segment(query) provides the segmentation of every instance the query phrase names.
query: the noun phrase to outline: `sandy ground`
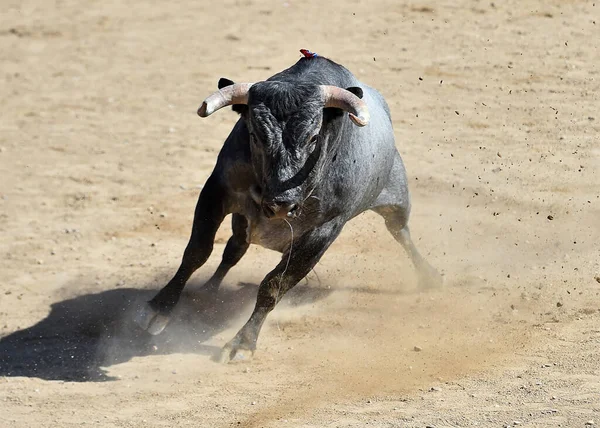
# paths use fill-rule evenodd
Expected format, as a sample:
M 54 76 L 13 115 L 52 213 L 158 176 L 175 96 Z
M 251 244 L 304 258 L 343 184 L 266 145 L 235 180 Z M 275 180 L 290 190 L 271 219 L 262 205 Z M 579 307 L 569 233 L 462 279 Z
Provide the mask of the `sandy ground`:
M 0 427 L 64 427 L 90 425 L 113 427 L 323 427 L 583 427 L 589 422 L 600 424 L 600 40 L 600 3 L 589 1 L 443 1 L 435 2 L 283 1 L 159 2 L 3 0 L 0 24 L 0 256 Z M 253 361 L 219 366 L 210 358 L 247 319 L 260 280 L 278 261 L 278 255 L 254 246 L 228 277 L 217 307 L 208 307 L 199 288 L 217 265 L 229 232 L 227 219 L 219 233 L 213 256 L 190 282 L 172 324 L 159 336 L 150 338 L 130 324 L 131 309 L 162 286 L 176 269 L 188 237 L 196 198 L 237 115 L 227 110 L 202 121 L 194 112 L 222 75 L 241 82 L 263 79 L 295 62 L 304 47 L 340 62 L 384 94 L 392 110 L 398 146 L 408 167 L 413 202 L 412 231 L 418 246 L 446 277 L 445 289 L 417 293 L 412 265 L 375 214 L 367 213 L 352 221 L 306 281 L 300 284 L 270 316 Z

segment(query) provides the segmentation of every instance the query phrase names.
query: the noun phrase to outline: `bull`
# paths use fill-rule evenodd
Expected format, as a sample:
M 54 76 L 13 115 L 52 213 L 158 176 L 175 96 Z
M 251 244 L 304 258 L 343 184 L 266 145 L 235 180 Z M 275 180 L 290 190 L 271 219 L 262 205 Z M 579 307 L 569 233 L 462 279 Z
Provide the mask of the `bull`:
M 296 64 L 264 81 L 253 83 L 236 83 L 224 78 L 220 79 L 217 91 L 204 101 L 197 113 L 203 118 L 228 105 L 240 116 L 219 153 L 216 165 L 201 192 L 195 211 L 191 235 L 178 269 L 168 284 L 140 309 L 136 317 L 137 324 L 151 334 L 158 334 L 165 328 L 189 277 L 205 263 L 212 251 L 215 234 L 226 215 L 232 214 L 232 235 L 226 244 L 220 265 L 204 286 L 212 293 L 216 293 L 227 272 L 241 259 L 252 243 L 283 253 L 280 263 L 260 282 L 254 309 L 248 321 L 222 349 L 218 360 L 225 362 L 255 351 L 260 330 L 268 315 L 287 292 L 308 274 L 338 236 L 347 222 L 365 210 L 372 210 L 383 217 L 388 230 L 407 252 L 415 267 L 421 287 L 440 284 L 441 276 L 419 253 L 411 239 L 408 223 L 411 206 L 405 168 L 396 147 L 389 107 L 380 93 L 360 81 L 346 68 L 324 57 L 309 56 L 300 59 Z

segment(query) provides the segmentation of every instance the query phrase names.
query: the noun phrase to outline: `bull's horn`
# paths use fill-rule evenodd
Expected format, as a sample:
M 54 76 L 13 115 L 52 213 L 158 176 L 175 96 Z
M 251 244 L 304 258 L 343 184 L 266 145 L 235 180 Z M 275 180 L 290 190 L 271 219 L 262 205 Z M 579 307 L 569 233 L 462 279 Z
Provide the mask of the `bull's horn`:
M 218 110 L 229 105 L 242 104 L 247 104 L 248 100 L 248 92 L 253 83 L 238 83 L 223 88 L 214 93 L 204 100 L 204 101 L 198 110 L 198 115 L 202 117 L 206 117 Z
M 368 124 L 370 116 L 366 103 L 350 91 L 334 86 L 322 85 L 321 87 L 325 103 L 325 107 L 329 107 L 338 108 L 348 112 L 351 120 L 357 125 L 362 127 Z

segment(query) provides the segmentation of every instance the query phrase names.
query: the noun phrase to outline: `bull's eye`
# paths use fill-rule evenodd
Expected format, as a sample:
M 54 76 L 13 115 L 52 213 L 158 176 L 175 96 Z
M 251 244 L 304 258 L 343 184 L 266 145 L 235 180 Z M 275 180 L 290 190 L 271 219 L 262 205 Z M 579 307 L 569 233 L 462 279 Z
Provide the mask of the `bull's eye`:
M 319 135 L 315 135 L 309 140 L 308 147 L 309 152 L 315 151 L 314 150 L 316 147 L 317 142 L 318 144 L 319 139 Z

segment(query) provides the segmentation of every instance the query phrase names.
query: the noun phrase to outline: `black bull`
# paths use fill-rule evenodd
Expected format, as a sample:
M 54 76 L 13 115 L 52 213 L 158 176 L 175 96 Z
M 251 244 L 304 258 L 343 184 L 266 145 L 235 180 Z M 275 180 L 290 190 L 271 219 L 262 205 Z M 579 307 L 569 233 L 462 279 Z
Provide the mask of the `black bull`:
M 188 279 L 211 255 L 215 233 L 226 215 L 231 213 L 233 234 L 226 245 L 221 264 L 205 286 L 216 293 L 225 275 L 241 259 L 252 242 L 283 253 L 281 261 L 260 283 L 255 309 L 250 318 L 233 339 L 224 346 L 219 360 L 226 362 L 235 357 L 239 351 L 255 351 L 258 336 L 265 319 L 285 293 L 307 275 L 340 233 L 346 222 L 366 210 L 372 210 L 383 216 L 388 229 L 412 259 L 423 287 L 438 284 L 441 278 L 419 253 L 411 240 L 407 224 L 410 211 L 410 202 L 404 165 L 396 148 L 389 109 L 383 97 L 374 89 L 360 82 L 345 68 L 323 57 L 301 58 L 295 65 L 262 82 L 236 84 L 226 79 L 219 80 L 219 91 L 207 98 L 197 113 L 204 117 L 229 104 L 241 116 L 226 140 L 217 160 L 217 164 L 199 196 L 190 239 L 177 272 L 167 285 L 137 313 L 136 322 L 151 334 L 158 334 L 164 329 Z

